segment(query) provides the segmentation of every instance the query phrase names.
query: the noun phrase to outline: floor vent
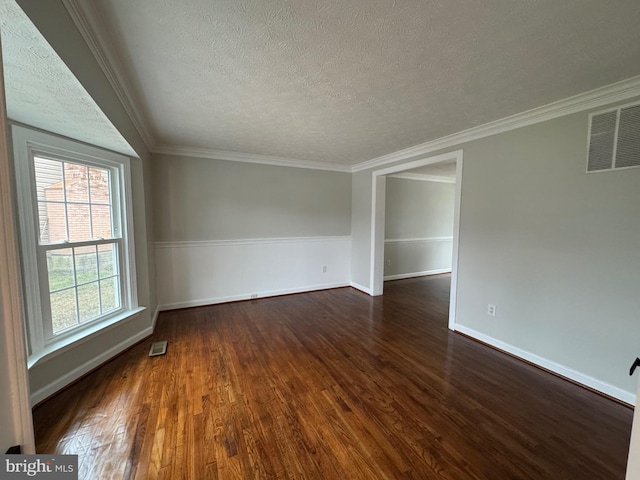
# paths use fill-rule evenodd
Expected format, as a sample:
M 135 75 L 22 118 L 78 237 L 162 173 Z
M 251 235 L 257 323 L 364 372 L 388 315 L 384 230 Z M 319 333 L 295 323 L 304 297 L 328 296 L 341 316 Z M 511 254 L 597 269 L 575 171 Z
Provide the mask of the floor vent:
M 154 342 L 151 347 L 149 354 L 150 357 L 162 355 L 166 354 L 167 346 L 168 342 L 166 341 L 162 341 L 158 342 Z

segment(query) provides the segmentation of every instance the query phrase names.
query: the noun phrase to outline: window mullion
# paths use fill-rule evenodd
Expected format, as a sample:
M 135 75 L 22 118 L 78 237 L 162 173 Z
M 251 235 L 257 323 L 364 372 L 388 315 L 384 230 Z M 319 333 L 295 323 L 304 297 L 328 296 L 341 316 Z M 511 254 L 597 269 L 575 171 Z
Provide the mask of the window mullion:
M 105 245 L 113 243 L 119 239 L 115 238 L 111 238 L 107 239 L 100 239 L 83 241 L 69 242 L 66 241 L 63 243 L 50 244 L 46 245 L 48 249 L 53 250 L 57 249 L 78 248 L 90 246 L 94 246 Z
M 51 316 L 51 310 L 48 275 L 47 256 L 47 247 L 36 245 L 36 272 L 36 278 L 33 280 L 37 283 L 40 294 L 39 298 L 29 299 L 32 302 L 37 302 L 39 306 L 38 311 L 39 315 L 35 315 L 29 323 L 30 337 L 32 343 L 32 347 L 35 351 L 37 345 L 37 349 L 42 349 L 46 345 L 47 339 L 51 337 L 52 333 Z
M 100 266 L 100 257 L 98 247 L 96 244 L 96 259 L 97 269 L 96 267 L 97 275 L 98 293 L 98 297 L 100 312 L 101 316 L 103 313 L 103 309 L 102 304 L 103 306 L 102 297 L 101 275 Z
M 78 293 L 78 285 L 77 276 L 76 261 L 75 248 L 72 248 L 72 261 L 74 281 L 75 302 L 76 306 L 76 325 L 79 325 L 80 321 L 80 313 Z
M 62 166 L 62 186 L 65 217 L 66 239 L 68 240 L 70 239 L 69 230 L 69 223 L 68 210 L 66 194 L 66 183 L 65 164 L 63 161 Z
M 87 165 L 87 184 L 88 188 L 87 193 L 87 199 L 89 211 L 89 219 L 90 227 L 89 233 L 91 238 L 94 239 L 93 230 L 94 232 L 93 225 L 93 212 L 91 198 L 91 180 L 90 169 Z

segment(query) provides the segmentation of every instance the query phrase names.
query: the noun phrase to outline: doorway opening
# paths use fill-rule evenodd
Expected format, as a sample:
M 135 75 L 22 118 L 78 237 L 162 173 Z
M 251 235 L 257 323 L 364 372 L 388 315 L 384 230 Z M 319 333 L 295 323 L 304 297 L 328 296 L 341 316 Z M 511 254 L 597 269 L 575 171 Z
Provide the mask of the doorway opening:
M 384 286 L 384 260 L 385 238 L 386 192 L 386 181 L 388 176 L 429 166 L 443 165 L 456 162 L 455 175 L 455 191 L 451 270 L 451 283 L 448 326 L 450 330 L 455 330 L 457 285 L 460 206 L 462 179 L 463 150 L 458 150 L 452 152 L 412 161 L 375 171 L 372 175 L 371 263 L 370 268 L 370 282 L 372 295 L 377 296 L 383 294 Z

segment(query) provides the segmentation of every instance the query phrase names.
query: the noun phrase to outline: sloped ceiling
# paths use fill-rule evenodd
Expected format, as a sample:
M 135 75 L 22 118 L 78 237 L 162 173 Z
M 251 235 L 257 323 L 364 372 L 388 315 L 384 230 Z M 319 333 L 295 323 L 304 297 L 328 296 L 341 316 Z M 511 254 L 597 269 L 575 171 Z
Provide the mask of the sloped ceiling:
M 640 43 L 640 2 L 636 0 L 482 0 L 412 1 L 378 0 L 325 1 L 309 0 L 98 0 L 87 2 L 65 0 L 85 21 L 135 108 L 140 124 L 152 142 L 151 148 L 179 147 L 262 155 L 346 165 L 353 165 L 640 74 L 637 47 Z
M 135 152 L 111 123 L 67 67 L 16 3 L 12 0 L 0 0 L 0 31 L 2 35 L 2 49 L 7 115 L 12 120 L 121 153 L 136 156 Z

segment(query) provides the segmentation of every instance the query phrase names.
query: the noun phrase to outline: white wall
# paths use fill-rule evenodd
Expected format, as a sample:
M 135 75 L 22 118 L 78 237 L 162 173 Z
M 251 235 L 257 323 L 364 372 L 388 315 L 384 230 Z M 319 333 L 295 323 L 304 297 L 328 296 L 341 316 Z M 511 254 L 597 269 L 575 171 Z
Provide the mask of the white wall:
M 14 213 L 14 190 L 12 182 L 11 161 L 7 144 L 8 136 L 2 56 L 2 48 L 0 48 L 0 129 L 5 135 L 0 135 L 0 385 L 3 389 L 0 393 L 0 454 L 12 447 L 19 444 L 23 453 L 31 454 L 35 453 L 35 444 L 29 397 L 26 343 L 24 337 L 22 301 L 17 248 L 17 222 Z
M 370 282 L 371 236 L 371 198 L 372 192 L 371 171 L 363 171 L 352 174 L 352 206 L 351 229 L 352 248 L 351 249 L 351 281 L 353 286 L 370 294 L 373 287 Z
M 447 150 L 464 149 L 459 247 L 457 329 L 632 404 L 635 396 L 635 381 L 628 375 L 628 366 L 637 355 L 640 337 L 638 281 L 640 269 L 640 169 L 592 174 L 586 174 L 588 112 L 582 112 L 454 146 Z M 371 170 L 354 173 L 354 202 L 362 213 L 352 220 L 359 232 L 352 235 L 353 251 L 368 252 L 370 243 L 371 207 Z M 369 287 L 369 258 L 352 261 L 352 275 Z M 488 303 L 497 305 L 497 317 L 489 317 L 486 312 Z
M 153 177 L 155 232 L 155 242 L 224 240 L 235 239 L 329 236 L 350 235 L 351 198 L 350 175 L 346 173 L 236 162 L 161 154 L 153 154 Z
M 50 360 L 33 366 L 29 372 L 33 402 L 41 400 L 135 342 L 150 334 L 155 310 L 157 305 L 155 287 L 155 266 L 151 248 L 153 243 L 153 218 L 147 206 L 151 198 L 150 171 L 150 154 L 140 135 L 131 121 L 119 99 L 74 24 L 60 0 L 42 2 L 34 0 L 19 0 L 17 2 L 109 119 L 141 158 L 131 160 L 133 200 L 133 209 L 138 295 L 139 304 L 147 309 L 129 320 L 63 352 Z
M 4 453 L 8 448 L 17 443 L 18 436 L 16 430 L 14 415 L 18 414 L 14 407 L 9 389 L 3 388 L 0 394 L 0 453 Z M 0 385 L 9 385 L 12 383 L 10 377 L 11 373 L 10 369 L 9 354 L 7 346 L 7 341 L 8 335 L 4 328 L 5 320 L 2 316 L 2 311 L 0 311 Z
M 314 170 L 158 154 L 154 156 L 154 201 L 156 233 L 155 251 L 158 276 L 158 295 L 162 308 L 174 308 L 266 296 L 350 285 L 351 177 L 346 173 Z
M 453 226 L 455 195 L 455 184 L 388 177 L 386 183 L 384 274 L 385 280 L 404 278 L 415 276 L 447 272 L 451 272 L 453 237 Z
M 156 257 L 158 273 L 158 293 L 163 309 L 179 308 L 323 289 L 350 285 L 350 236 L 338 237 L 313 237 L 236 240 L 230 241 L 156 243 Z

